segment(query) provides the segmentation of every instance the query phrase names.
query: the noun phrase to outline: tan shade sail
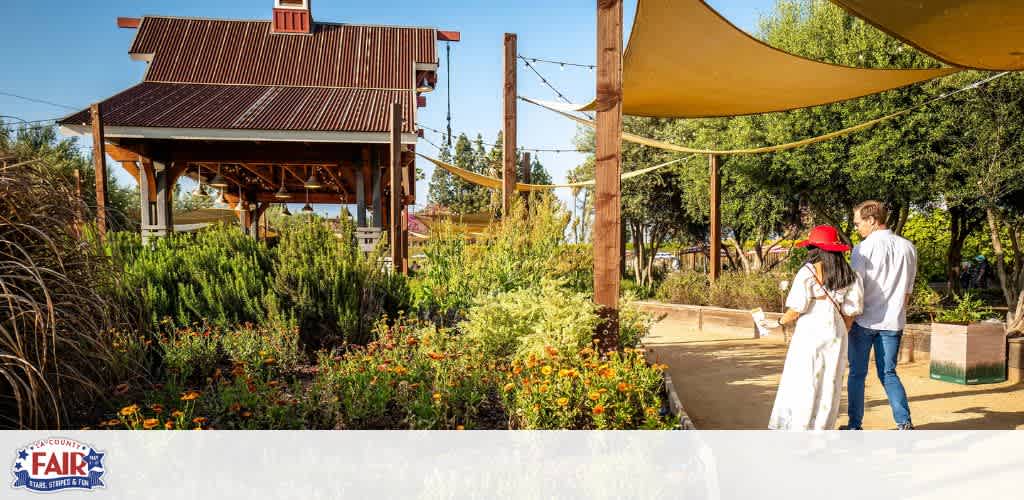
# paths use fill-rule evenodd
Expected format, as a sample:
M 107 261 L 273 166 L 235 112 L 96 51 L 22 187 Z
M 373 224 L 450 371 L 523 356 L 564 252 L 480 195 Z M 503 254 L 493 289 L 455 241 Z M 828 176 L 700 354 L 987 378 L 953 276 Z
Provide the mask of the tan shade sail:
M 836 4 L 891 35 L 944 62 L 961 67 L 994 70 L 1024 70 L 1024 0 L 831 0 Z
M 893 70 L 852 68 L 814 61 L 772 48 L 738 29 L 700 0 L 639 0 L 634 24 L 624 58 L 623 89 L 623 112 L 628 115 L 688 118 L 743 115 L 803 108 L 860 97 L 954 73 L 959 69 Z

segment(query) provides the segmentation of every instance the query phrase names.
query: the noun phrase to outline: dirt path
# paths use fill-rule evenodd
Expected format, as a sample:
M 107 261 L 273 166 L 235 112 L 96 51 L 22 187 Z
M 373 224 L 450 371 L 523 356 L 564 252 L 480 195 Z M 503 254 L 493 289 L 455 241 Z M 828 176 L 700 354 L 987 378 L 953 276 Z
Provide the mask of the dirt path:
M 787 348 L 781 339 L 744 339 L 691 332 L 668 319 L 656 325 L 645 341 L 651 359 L 667 364 L 684 407 L 698 429 L 764 429 L 769 419 Z M 930 380 L 928 373 L 928 358 L 919 356 L 913 363 L 899 364 L 898 371 L 908 394 L 913 420 L 917 429 L 1024 429 L 1024 383 L 1016 379 L 1000 384 L 966 386 Z M 873 360 L 867 381 L 864 429 L 894 429 L 895 425 L 884 391 L 874 372 Z M 846 396 L 844 392 L 839 425 L 846 422 Z

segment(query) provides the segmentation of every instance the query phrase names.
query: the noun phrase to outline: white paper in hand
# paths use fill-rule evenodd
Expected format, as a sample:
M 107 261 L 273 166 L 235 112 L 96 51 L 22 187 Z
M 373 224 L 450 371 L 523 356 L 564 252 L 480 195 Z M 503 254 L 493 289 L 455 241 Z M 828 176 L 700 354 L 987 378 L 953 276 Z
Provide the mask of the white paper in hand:
M 771 330 L 775 329 L 780 327 L 780 323 L 775 320 L 771 320 L 767 318 L 765 312 L 760 308 L 756 308 L 751 311 L 752 318 L 757 328 L 759 337 L 764 337 L 772 334 Z

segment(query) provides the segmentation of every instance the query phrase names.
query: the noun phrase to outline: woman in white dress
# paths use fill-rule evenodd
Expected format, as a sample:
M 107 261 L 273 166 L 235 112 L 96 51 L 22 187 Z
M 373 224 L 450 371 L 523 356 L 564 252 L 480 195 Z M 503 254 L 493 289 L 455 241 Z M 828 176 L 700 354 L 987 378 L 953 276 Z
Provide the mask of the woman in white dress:
M 860 278 L 849 265 L 844 254 L 850 248 L 839 240 L 837 230 L 830 226 L 819 226 L 812 229 L 807 240 L 799 242 L 797 246 L 808 248 L 808 259 L 795 277 L 785 305 L 787 309 L 779 323 L 796 323 L 787 354 L 783 371 L 769 424 L 769 429 L 788 430 L 821 430 L 834 429 L 837 420 L 847 360 L 847 333 L 854 317 L 863 311 L 863 286 Z

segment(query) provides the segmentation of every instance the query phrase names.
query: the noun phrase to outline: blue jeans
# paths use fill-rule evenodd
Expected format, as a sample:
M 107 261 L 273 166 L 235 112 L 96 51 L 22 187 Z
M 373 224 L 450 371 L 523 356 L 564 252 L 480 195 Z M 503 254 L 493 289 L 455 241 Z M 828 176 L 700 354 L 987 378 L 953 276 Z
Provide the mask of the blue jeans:
M 902 331 L 875 330 L 863 327 L 855 323 L 849 333 L 849 341 L 848 358 L 849 362 L 848 399 L 849 428 L 860 428 L 863 421 L 865 382 L 868 371 L 869 358 L 872 348 L 874 348 L 877 374 L 885 389 L 893 414 L 894 420 L 898 425 L 910 422 L 910 410 L 905 390 L 896 372 L 896 367 Z

